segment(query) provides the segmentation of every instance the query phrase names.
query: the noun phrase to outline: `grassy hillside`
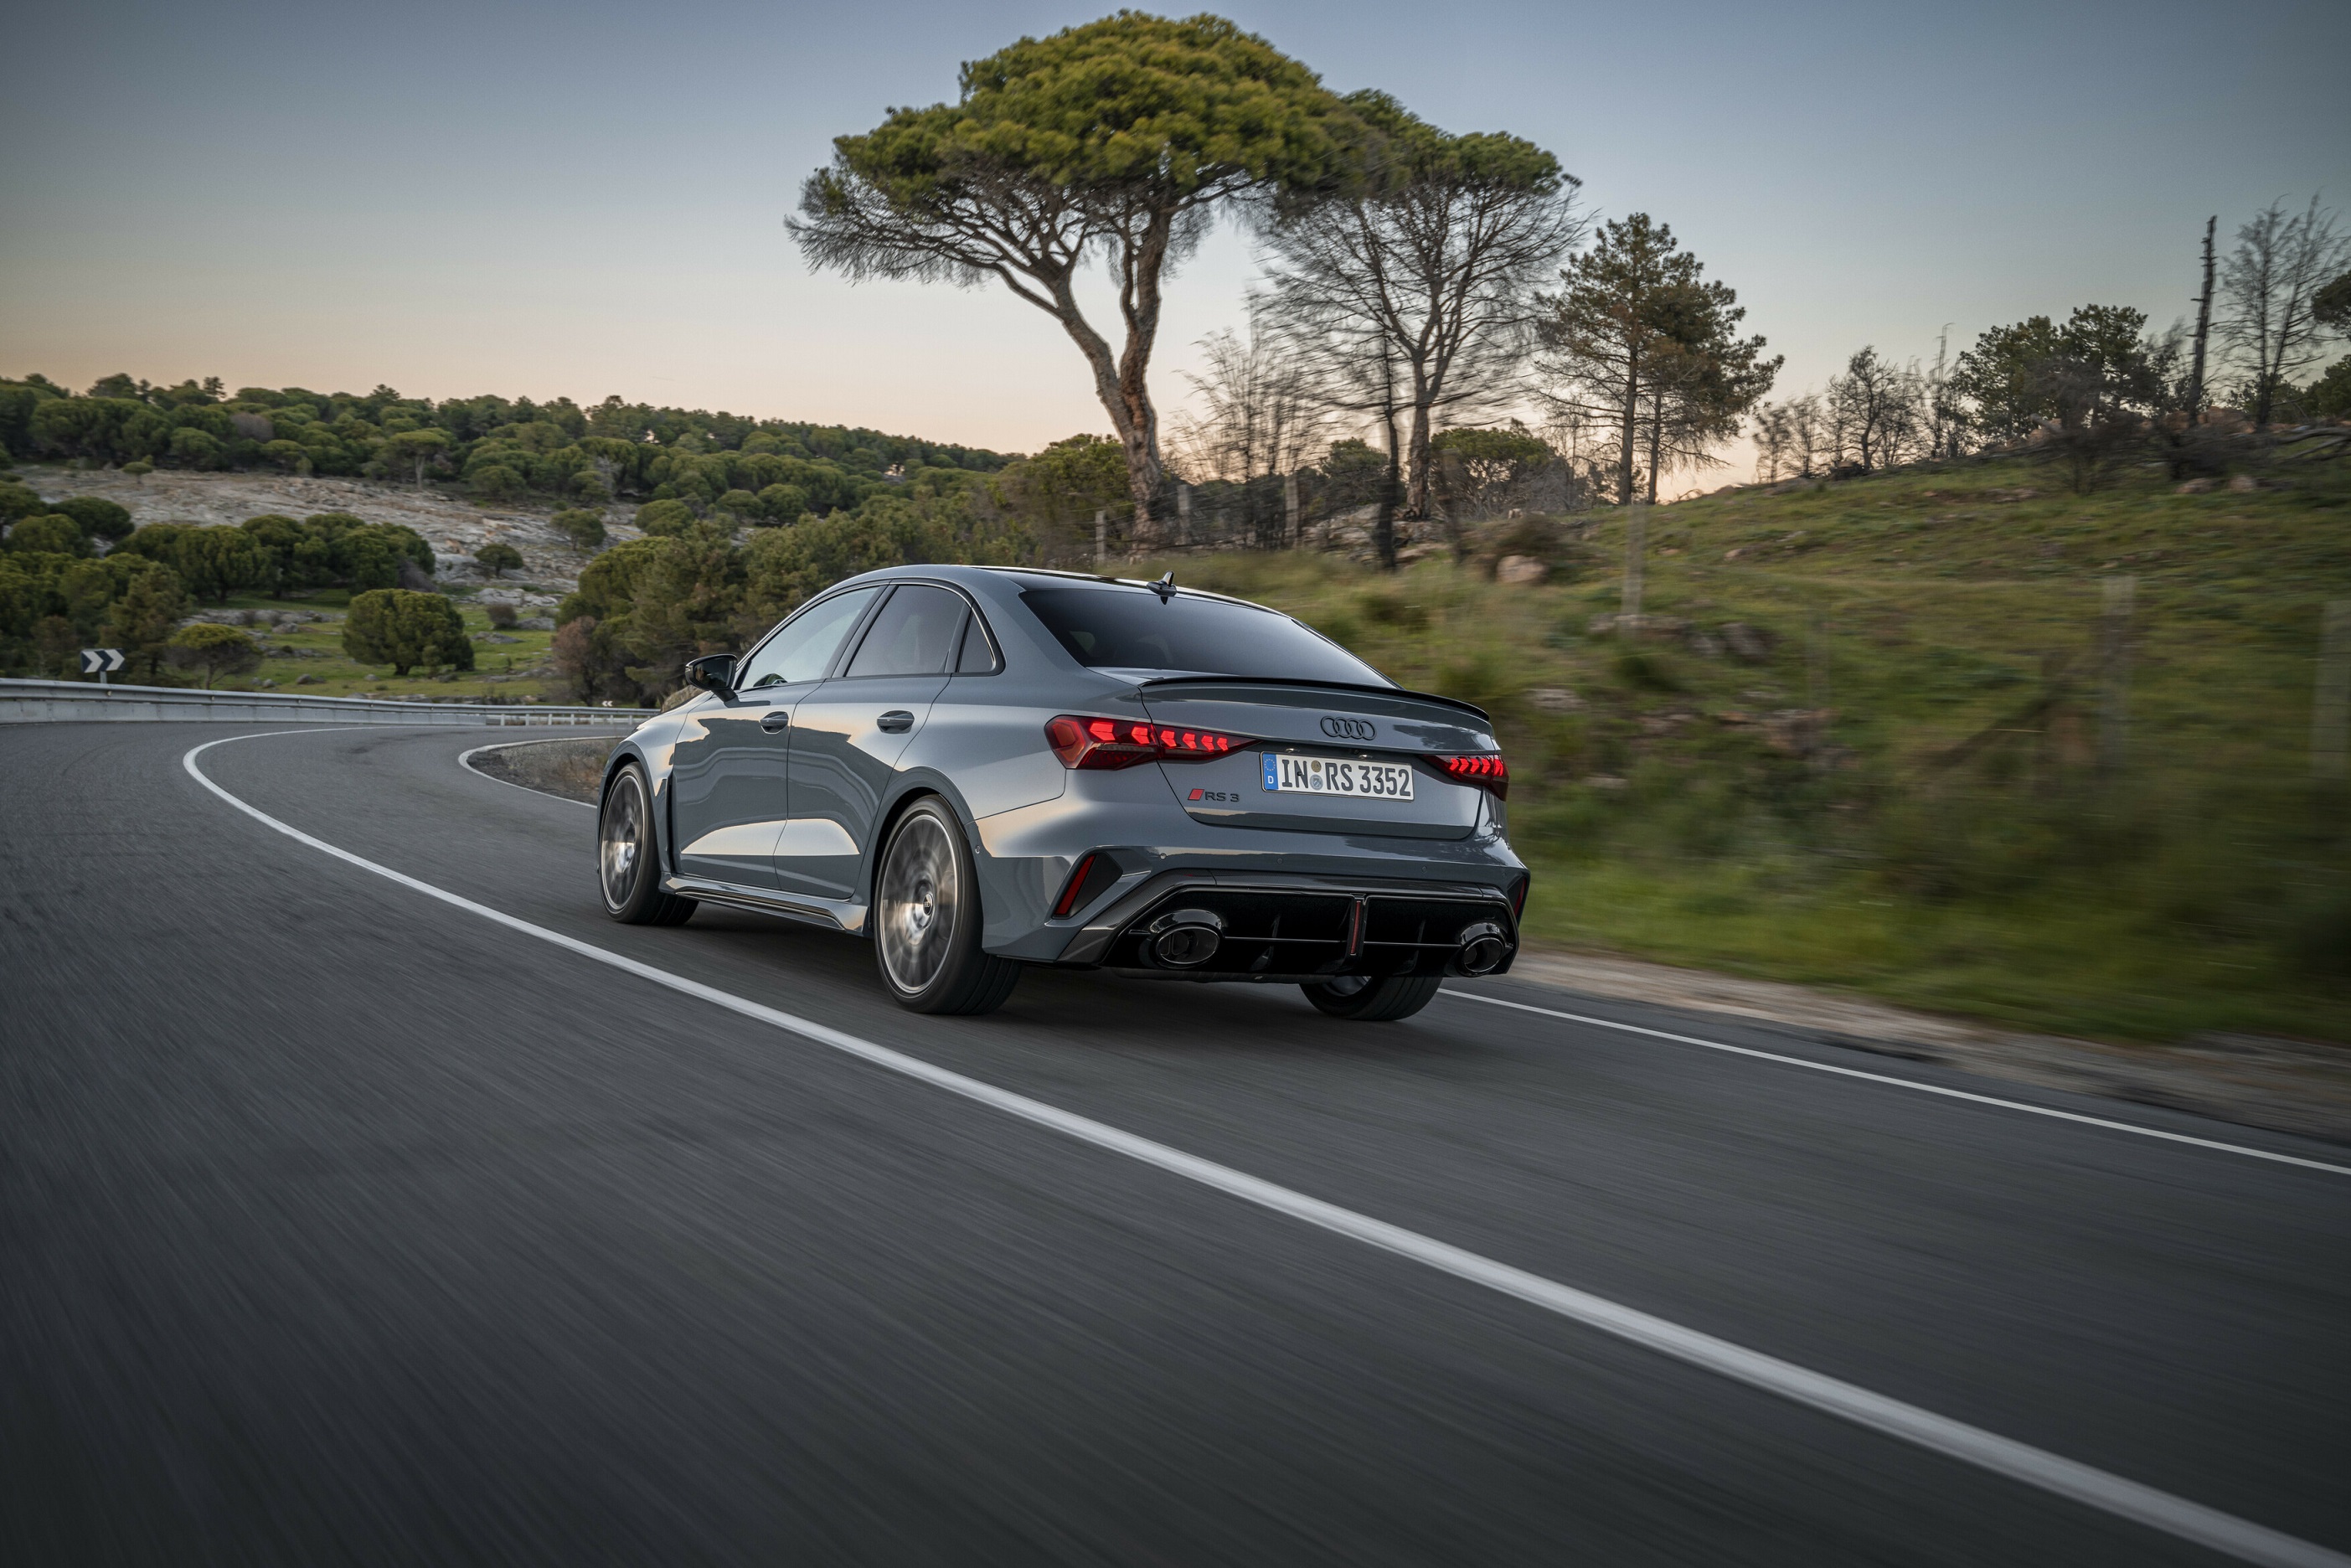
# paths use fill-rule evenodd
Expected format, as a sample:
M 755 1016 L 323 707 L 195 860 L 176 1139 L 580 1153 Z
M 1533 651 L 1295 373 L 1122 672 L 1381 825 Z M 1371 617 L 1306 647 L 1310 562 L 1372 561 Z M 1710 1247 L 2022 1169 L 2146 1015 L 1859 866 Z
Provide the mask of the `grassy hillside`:
M 1651 513 L 1645 632 L 1630 639 L 1592 625 L 1618 609 L 1624 519 L 1612 514 L 1552 550 L 1554 570 L 1541 586 L 1497 584 L 1477 568 L 1427 560 L 1389 580 L 1322 557 L 1227 556 L 1174 560 L 1178 579 L 1278 603 L 1324 628 L 1400 681 L 1479 701 L 1497 715 L 1512 767 L 1512 838 L 1539 873 L 1529 921 L 1537 937 L 1863 991 L 2034 1028 L 2161 1040 L 2201 1031 L 2261 1031 L 2351 1040 L 2351 800 L 2312 783 L 2309 747 L 2322 603 L 2351 595 L 2351 474 L 2304 473 L 2291 487 L 2183 496 L 2152 479 L 2077 497 L 2040 467 L 1975 464 L 1775 494 L 1749 488 Z M 2116 768 L 2101 768 L 2104 580 L 2135 577 L 2126 729 Z
M 382 665 L 362 665 L 344 653 L 340 640 L 350 594 L 340 589 L 322 589 L 281 601 L 263 595 L 234 595 L 225 607 L 206 605 L 206 611 L 254 612 L 264 622 L 245 628 L 272 652 L 252 674 L 225 677 L 214 683 L 216 689 L 267 689 L 317 695 L 402 696 L 457 700 L 571 702 L 574 695 L 555 675 L 549 660 L 552 632 L 496 628 L 471 589 L 459 589 L 452 595 L 475 649 L 475 669 L 444 675 L 419 672 L 395 678 Z M 314 612 L 322 618 L 315 622 L 271 626 L 266 617 L 289 612 Z M 523 611 L 525 616 L 550 616 L 552 607 Z M 506 588 L 534 586 L 509 582 Z

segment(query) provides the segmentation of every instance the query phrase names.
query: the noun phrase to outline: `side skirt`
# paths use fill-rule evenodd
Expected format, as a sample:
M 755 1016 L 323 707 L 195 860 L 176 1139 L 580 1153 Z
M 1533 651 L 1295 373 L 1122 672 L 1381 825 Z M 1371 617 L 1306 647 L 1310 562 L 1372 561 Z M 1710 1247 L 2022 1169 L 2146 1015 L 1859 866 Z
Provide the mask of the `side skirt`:
M 731 908 L 825 926 L 855 935 L 864 935 L 869 906 L 848 901 L 831 901 L 747 888 L 696 877 L 673 874 L 664 877 L 663 886 L 667 893 Z

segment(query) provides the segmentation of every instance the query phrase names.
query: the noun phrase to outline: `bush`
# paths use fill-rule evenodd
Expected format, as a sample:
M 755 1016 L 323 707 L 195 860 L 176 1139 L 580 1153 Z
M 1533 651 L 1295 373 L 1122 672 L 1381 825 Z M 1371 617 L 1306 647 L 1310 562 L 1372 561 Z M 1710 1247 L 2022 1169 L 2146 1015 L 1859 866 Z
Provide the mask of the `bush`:
M 474 668 L 474 653 L 455 605 L 444 595 L 397 589 L 380 589 L 352 598 L 341 643 L 347 654 L 360 664 L 391 665 L 395 676 L 405 676 L 412 668 L 445 665 L 460 671 Z
M 154 465 L 143 459 L 122 465 L 121 473 L 137 479 L 142 479 L 154 471 Z
M 501 464 L 489 464 L 475 469 L 468 477 L 472 494 L 479 499 L 496 501 L 507 499 L 520 495 L 527 487 L 520 476 L 512 468 Z
M 128 509 L 114 502 L 97 496 L 80 496 L 59 502 L 53 509 L 57 513 L 72 517 L 89 536 L 114 542 L 128 537 L 133 530 L 131 516 Z
M 580 548 L 592 549 L 603 544 L 606 538 L 606 527 L 601 511 L 585 508 L 559 510 L 551 519 L 554 527 Z
M 72 555 L 87 554 L 88 546 L 80 527 L 71 516 L 50 515 L 23 518 L 9 529 L 7 543 L 11 549 Z
M 649 536 L 676 536 L 684 533 L 694 525 L 695 518 L 693 509 L 684 502 L 676 499 L 657 499 L 640 507 L 635 516 L 635 525 Z
M 48 515 L 54 510 L 30 487 L 16 482 L 0 483 L 0 521 L 10 521 L 28 517 Z
M 166 643 L 168 659 L 177 667 L 202 669 L 205 689 L 210 689 L 214 677 L 223 674 L 246 674 L 258 667 L 261 657 L 260 648 L 252 638 L 234 627 L 208 622 L 201 622 L 180 629 Z
M 475 553 L 475 559 L 478 564 L 491 572 L 494 577 L 502 576 L 507 570 L 518 570 L 524 565 L 522 555 L 511 546 L 496 542 L 480 547 Z
M 494 627 L 501 629 L 512 628 L 518 621 L 518 612 L 514 604 L 503 601 L 491 601 L 484 606 L 488 620 Z

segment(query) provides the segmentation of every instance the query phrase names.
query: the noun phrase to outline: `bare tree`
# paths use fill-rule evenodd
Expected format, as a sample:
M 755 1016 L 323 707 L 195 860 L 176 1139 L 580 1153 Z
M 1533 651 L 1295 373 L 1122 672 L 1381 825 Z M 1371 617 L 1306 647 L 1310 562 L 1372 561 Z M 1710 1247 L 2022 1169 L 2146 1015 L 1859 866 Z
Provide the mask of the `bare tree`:
M 1338 333 L 1357 406 L 1402 429 L 1388 441 L 1405 475 L 1405 515 L 1430 517 L 1430 442 L 1440 413 L 1458 423 L 1513 395 L 1533 283 L 1583 232 L 1574 196 L 1580 183 L 1551 154 L 1523 140 L 1498 133 L 1447 134 L 1410 115 L 1384 93 L 1361 92 L 1345 99 L 1375 137 L 1365 177 L 1349 188 L 1277 205 L 1265 231 L 1280 308 L 1292 328 Z M 1376 386 L 1380 395 L 1367 403 L 1360 395 Z
M 1866 346 L 1850 358 L 1844 374 L 1829 379 L 1825 397 L 1834 444 L 1834 456 L 1838 467 L 1855 466 L 1866 474 L 1913 456 L 1919 434 L 1922 377 L 1880 356 L 1873 346 Z
M 1248 336 L 1244 339 L 1228 328 L 1199 340 L 1207 357 L 1206 373 L 1186 375 L 1201 402 L 1200 412 L 1178 416 L 1170 441 L 1177 469 L 1193 481 L 1219 480 L 1240 487 L 1248 529 L 1260 542 L 1267 542 L 1267 520 L 1280 519 L 1285 544 L 1288 506 L 1272 496 L 1276 477 L 1293 474 L 1315 459 L 1325 441 L 1331 411 L 1309 359 L 1270 319 L 1266 299 L 1253 295 L 1249 303 Z
M 2221 287 L 2228 311 L 2219 327 L 2244 376 L 2251 413 L 2257 427 L 2270 425 L 2279 394 L 2296 373 L 2318 360 L 2327 331 L 2315 315 L 2316 296 L 2351 261 L 2351 244 L 2335 233 L 2335 213 L 2321 208 L 2314 195 L 2303 214 L 2290 214 L 2277 202 L 2239 229 L 2237 246 L 2222 266 Z
M 1765 482 L 1816 476 L 1823 436 L 1823 415 L 1818 395 L 1810 393 L 1776 403 L 1763 403 L 1757 411 L 1758 479 Z

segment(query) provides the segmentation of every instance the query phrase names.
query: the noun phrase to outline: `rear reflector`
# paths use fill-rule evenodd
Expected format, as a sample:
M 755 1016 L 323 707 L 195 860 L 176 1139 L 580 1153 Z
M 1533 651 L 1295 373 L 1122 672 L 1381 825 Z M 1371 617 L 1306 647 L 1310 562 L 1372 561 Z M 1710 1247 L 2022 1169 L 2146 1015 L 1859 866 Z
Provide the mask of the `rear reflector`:
M 1507 798 L 1509 772 L 1505 759 L 1498 753 L 1482 754 L 1429 755 L 1426 759 L 1454 779 L 1483 788 L 1499 799 Z
M 1176 729 L 1133 720 L 1061 716 L 1048 723 L 1045 734 L 1053 751 L 1066 768 L 1073 769 L 1118 769 L 1146 762 L 1204 760 L 1249 746 L 1252 738 L 1196 729 Z
M 1052 909 L 1053 917 L 1066 917 L 1075 906 L 1082 885 L 1098 858 L 1096 853 L 1089 852 L 1081 859 L 1071 872 L 1065 887 Z

